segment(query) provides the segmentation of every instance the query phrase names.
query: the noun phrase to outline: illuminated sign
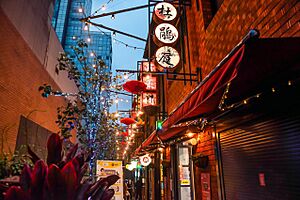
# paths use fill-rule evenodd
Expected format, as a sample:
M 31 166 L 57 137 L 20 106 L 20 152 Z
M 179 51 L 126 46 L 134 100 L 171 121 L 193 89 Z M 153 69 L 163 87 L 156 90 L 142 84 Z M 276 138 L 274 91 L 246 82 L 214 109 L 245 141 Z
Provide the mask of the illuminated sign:
M 155 29 L 155 35 L 158 40 L 163 43 L 167 44 L 171 44 L 175 42 L 178 38 L 178 32 L 176 28 L 172 25 L 167 23 L 160 23 Z
M 150 71 L 149 68 L 149 62 L 147 61 L 142 61 L 141 67 L 141 71 L 146 72 L 150 72 L 148 71 L 155 72 L 156 71 L 156 67 L 153 62 L 150 62 Z
M 156 93 L 151 93 L 149 92 L 145 93 L 146 92 L 142 93 L 142 107 L 150 105 L 156 105 Z
M 147 154 L 145 155 L 140 157 L 140 161 L 141 165 L 146 166 L 148 166 L 151 162 L 151 157 Z
M 156 86 L 157 82 L 157 77 L 156 77 L 149 75 L 145 75 L 147 76 L 143 76 L 143 81 L 147 86 L 146 90 L 156 90 L 157 84 Z
M 166 2 L 162 2 L 157 4 L 156 5 L 154 9 L 155 15 L 160 19 L 164 21 L 171 21 L 175 19 L 177 15 L 177 11 L 175 7 L 171 4 Z
M 173 48 L 169 46 L 162 46 L 164 47 L 160 47 L 156 52 L 155 57 L 156 61 L 160 66 L 164 68 L 169 69 L 175 68 L 178 64 L 180 60 L 180 58 L 179 54 L 176 49 Z

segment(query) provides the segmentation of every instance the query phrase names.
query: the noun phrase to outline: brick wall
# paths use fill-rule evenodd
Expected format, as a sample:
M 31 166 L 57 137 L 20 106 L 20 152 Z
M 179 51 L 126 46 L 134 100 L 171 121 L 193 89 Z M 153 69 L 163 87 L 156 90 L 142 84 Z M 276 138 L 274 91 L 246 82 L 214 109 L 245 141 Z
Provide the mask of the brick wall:
M 9 147 L 13 151 L 15 147 L 16 137 L 18 131 L 20 116 L 23 115 L 28 118 L 53 132 L 57 132 L 57 128 L 55 124 L 56 116 L 56 108 L 66 103 L 62 97 L 50 97 L 47 99 L 42 98 L 37 88 L 44 83 L 49 83 L 57 89 L 59 89 L 42 65 L 39 60 L 28 46 L 28 45 L 1 9 L 0 10 L 0 60 L 0 134 L 4 136 L 5 140 L 4 149 L 7 153 Z
M 264 38 L 271 37 L 300 37 L 300 2 L 297 0 L 254 0 L 250 1 L 240 0 L 224 0 L 218 11 L 213 15 L 210 5 L 210 0 L 192 0 L 192 6 L 187 8 L 188 30 L 192 71 L 195 72 L 196 67 L 202 67 L 203 78 L 229 53 L 248 32 L 251 29 L 257 29 L 260 33 L 260 37 Z M 196 147 L 195 151 L 204 155 L 209 156 L 209 166 L 206 170 L 195 167 L 195 183 L 201 183 L 201 172 L 209 172 L 211 175 L 211 190 L 212 200 L 218 200 L 218 189 L 215 153 L 214 139 L 212 136 L 212 130 L 208 130 L 201 135 L 200 143 Z M 172 112 L 186 97 L 197 84 L 190 85 L 188 82 L 185 86 L 183 82 L 175 81 L 168 84 L 167 93 L 167 105 L 168 113 Z M 196 199 L 201 199 L 201 184 L 196 184 Z
M 209 164 L 207 168 L 203 169 L 194 166 L 194 173 L 195 183 L 196 199 L 202 200 L 201 183 L 201 174 L 202 172 L 206 173 L 210 173 L 211 181 L 211 186 L 210 184 L 211 192 L 211 199 L 213 200 L 217 200 L 218 198 L 218 187 L 217 182 L 216 163 L 217 165 L 215 154 L 215 139 L 213 135 L 213 129 L 209 129 L 204 132 L 200 134 L 200 140 L 198 144 L 194 147 L 196 149 L 194 149 L 197 153 L 201 153 L 204 156 L 208 156 L 209 160 Z
M 259 30 L 262 37 L 300 37 L 300 2 L 297 0 L 254 0 L 250 1 L 240 0 L 225 0 L 213 18 L 209 14 L 209 0 L 193 0 L 191 8 L 187 8 L 188 29 L 190 49 L 191 65 L 194 72 L 197 67 L 202 67 L 204 77 L 220 62 L 243 37 L 247 34 L 249 30 L 254 28 Z M 181 82 L 175 80 L 168 88 L 167 104 L 168 112 L 173 111 L 177 106 L 196 85 L 185 85 Z

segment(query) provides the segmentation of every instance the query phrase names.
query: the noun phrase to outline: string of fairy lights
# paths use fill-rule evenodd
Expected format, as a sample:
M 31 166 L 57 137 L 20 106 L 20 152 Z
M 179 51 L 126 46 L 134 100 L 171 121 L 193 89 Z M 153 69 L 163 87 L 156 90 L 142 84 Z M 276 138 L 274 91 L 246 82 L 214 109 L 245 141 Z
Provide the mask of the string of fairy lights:
M 114 32 L 112 32 L 113 39 L 113 43 L 122 45 L 128 48 L 135 50 L 140 50 L 144 51 L 145 49 L 141 47 L 134 46 L 122 41 L 122 40 L 116 38 L 116 33 Z M 88 31 L 88 35 L 87 42 L 91 42 L 90 33 L 90 27 L 88 22 L 84 22 L 85 24 L 83 29 L 84 31 Z M 110 0 L 105 4 L 103 4 L 101 8 L 95 11 L 91 16 L 95 15 L 97 13 L 101 10 L 106 10 L 106 5 L 113 1 L 111 0 Z M 78 9 L 78 12 L 83 14 L 83 16 L 88 18 L 90 16 L 86 16 L 85 12 L 84 11 L 82 4 Z M 103 34 L 101 35 L 112 36 L 107 32 L 103 31 L 103 30 L 96 26 L 93 26 Z M 115 18 L 114 14 L 113 16 L 112 14 L 111 19 L 114 20 Z M 76 36 L 75 38 L 72 39 L 76 39 Z
M 126 154 L 128 153 L 130 148 L 133 143 L 134 145 L 135 133 L 138 131 L 139 125 L 135 124 L 133 124 L 126 127 L 122 127 L 118 130 L 116 130 L 116 142 L 117 146 L 116 149 L 119 153 L 118 157 L 119 159 L 122 155 L 124 160 Z M 110 33 L 104 31 L 100 28 L 96 26 L 94 26 L 102 35 L 111 36 L 113 37 L 112 41 L 115 45 L 116 44 L 122 45 L 129 49 L 137 50 L 141 50 L 144 51 L 144 48 L 139 47 L 132 45 L 129 44 L 121 40 L 116 38 L 117 37 L 115 32 Z M 114 113 L 113 114 L 115 118 L 120 119 L 120 117 L 125 114 L 120 112 L 119 111 L 118 106 L 120 102 L 126 103 L 130 103 L 130 99 L 121 98 L 118 94 L 114 94 L 115 99 L 111 99 L 111 105 L 115 104 L 116 108 L 116 112 Z M 91 24 L 87 22 L 82 22 L 84 23 L 83 30 L 87 32 L 87 36 L 89 36 L 84 40 L 88 43 L 89 43 L 93 42 L 91 37 L 90 28 Z M 123 78 L 123 82 L 121 81 L 115 85 L 111 85 L 110 87 L 114 89 L 121 86 L 120 85 L 124 82 L 125 82 L 129 80 L 133 74 L 131 74 L 123 73 L 123 76 L 120 76 Z M 94 11 L 91 15 L 92 16 L 107 9 L 107 6 L 113 2 L 113 0 L 108 0 L 106 3 L 102 4 L 100 8 Z M 120 130 L 125 130 L 128 132 L 128 135 L 122 138 L 120 143 L 120 139 L 117 139 L 121 137 Z M 78 12 L 83 14 L 84 17 L 87 17 L 85 13 L 82 5 L 78 8 Z M 90 51 L 89 56 L 93 57 L 97 56 L 95 51 Z M 140 110 L 137 114 L 137 116 L 141 116 L 143 114 Z M 110 18 L 114 21 L 115 17 L 113 14 Z M 73 40 L 78 39 L 74 35 Z M 102 89 L 106 91 L 106 88 Z

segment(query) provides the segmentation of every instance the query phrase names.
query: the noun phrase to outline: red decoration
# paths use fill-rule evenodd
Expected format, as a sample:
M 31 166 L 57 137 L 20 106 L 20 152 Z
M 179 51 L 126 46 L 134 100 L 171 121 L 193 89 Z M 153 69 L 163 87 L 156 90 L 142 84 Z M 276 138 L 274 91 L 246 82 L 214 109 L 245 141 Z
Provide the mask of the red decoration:
M 122 145 L 126 145 L 126 142 L 124 141 L 121 142 Z
M 122 123 L 128 125 L 130 125 L 137 122 L 132 118 L 123 118 L 119 121 Z
M 146 90 L 147 86 L 146 84 L 140 81 L 134 80 L 130 80 L 132 81 L 128 81 L 124 84 L 123 85 L 123 89 L 131 93 L 136 94 L 143 92 Z
M 126 137 L 127 135 L 128 137 L 128 132 L 122 132 L 122 135 Z

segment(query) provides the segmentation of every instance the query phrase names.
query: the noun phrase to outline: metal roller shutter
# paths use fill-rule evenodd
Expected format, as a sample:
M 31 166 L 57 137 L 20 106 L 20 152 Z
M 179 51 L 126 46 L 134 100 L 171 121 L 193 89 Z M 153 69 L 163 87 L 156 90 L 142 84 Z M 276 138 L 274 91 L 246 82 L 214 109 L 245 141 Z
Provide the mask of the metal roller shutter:
M 286 200 L 293 200 L 300 199 L 300 175 L 299 171 L 300 167 L 300 114 L 286 114 L 278 117 L 268 117 L 263 119 L 255 120 L 226 131 L 220 133 L 220 144 L 222 159 L 222 169 L 225 191 L 226 200 L 271 200 L 275 199 Z

